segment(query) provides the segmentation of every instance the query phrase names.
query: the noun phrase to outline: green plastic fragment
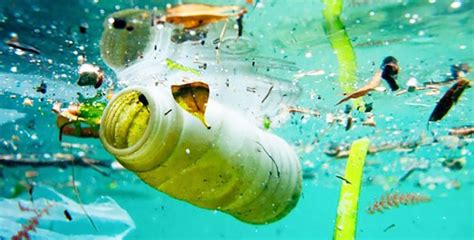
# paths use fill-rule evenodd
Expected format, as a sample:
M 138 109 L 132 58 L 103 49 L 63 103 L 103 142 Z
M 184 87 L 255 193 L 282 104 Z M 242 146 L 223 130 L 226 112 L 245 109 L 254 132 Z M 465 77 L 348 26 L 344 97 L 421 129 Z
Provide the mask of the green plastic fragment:
M 343 23 L 340 18 L 343 7 L 343 0 L 323 0 L 325 7 L 323 10 L 323 19 L 324 17 L 323 27 L 330 44 L 336 55 L 339 65 L 338 73 L 340 86 L 345 94 L 348 94 L 356 90 L 356 86 L 357 78 L 356 74 L 357 68 L 356 58 L 351 41 Z M 352 99 L 354 107 L 360 111 L 365 111 L 365 106 L 362 98 Z
M 334 240 L 351 240 L 355 239 L 355 234 L 357 218 L 358 202 L 360 192 L 362 175 L 366 156 L 370 142 L 366 137 L 353 142 L 349 154 L 346 166 L 344 178 L 347 181 L 343 181 L 342 184 L 337 211 L 336 223 L 334 231 Z
M 106 103 L 104 102 L 95 102 L 91 103 L 81 103 L 79 107 L 78 113 L 78 117 L 85 120 L 87 123 L 94 127 L 99 125 L 100 124 L 100 120 L 102 116 L 104 109 L 105 111 Z
M 7 197 L 11 199 L 12 199 L 16 198 L 28 190 L 25 186 L 21 181 L 20 181 L 15 184 L 15 186 L 11 189 L 10 193 L 11 192 L 10 196 Z
M 194 74 L 194 75 L 199 76 L 201 75 L 201 72 L 195 69 L 188 67 L 187 67 L 172 60 L 168 58 L 166 60 L 166 64 L 169 69 L 172 70 L 177 70 L 185 72 L 188 72 Z
M 264 129 L 270 129 L 271 125 L 271 121 L 269 117 L 265 117 L 263 120 L 263 125 Z

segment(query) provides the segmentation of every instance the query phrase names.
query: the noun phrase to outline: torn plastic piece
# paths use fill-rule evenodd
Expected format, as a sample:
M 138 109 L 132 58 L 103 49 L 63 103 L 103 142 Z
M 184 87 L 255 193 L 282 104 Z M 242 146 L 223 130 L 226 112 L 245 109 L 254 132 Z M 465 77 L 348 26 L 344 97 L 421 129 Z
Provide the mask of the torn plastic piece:
M 103 240 L 114 239 L 123 239 L 131 230 L 135 229 L 135 224 L 126 211 L 121 208 L 114 200 L 108 197 L 102 197 L 96 200 L 96 202 L 83 205 L 87 210 L 96 223 L 99 231 L 96 235 L 91 231 L 91 227 L 79 204 L 63 195 L 48 187 L 36 186 L 34 194 L 34 207 L 29 199 L 0 199 L 0 236 L 13 236 L 21 227 L 21 223 L 36 215 L 30 211 L 22 211 L 19 207 L 19 205 L 30 208 L 42 209 L 49 204 L 51 205 L 47 213 L 39 219 L 39 224 L 36 229 L 36 232 L 28 232 L 33 239 L 99 239 Z M 65 218 L 64 213 L 65 208 L 73 218 L 71 221 Z

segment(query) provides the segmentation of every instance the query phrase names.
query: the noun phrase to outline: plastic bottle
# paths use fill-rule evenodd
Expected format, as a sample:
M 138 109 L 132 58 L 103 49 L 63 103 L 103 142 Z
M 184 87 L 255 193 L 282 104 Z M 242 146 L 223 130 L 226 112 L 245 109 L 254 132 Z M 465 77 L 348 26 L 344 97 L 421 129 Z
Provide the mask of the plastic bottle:
M 298 201 L 301 190 L 302 179 L 298 157 L 289 145 L 282 139 L 258 128 L 240 113 L 232 110 L 210 99 L 207 105 L 206 118 L 211 127 L 207 129 L 199 120 L 184 110 L 177 104 L 168 88 L 156 87 L 133 86 L 122 90 L 111 100 L 103 115 L 100 132 L 100 138 L 106 150 L 113 154 L 122 165 L 135 173 L 145 182 L 157 189 L 173 197 L 203 208 L 214 209 L 227 213 L 245 222 L 256 224 L 262 224 L 275 221 L 288 214 Z

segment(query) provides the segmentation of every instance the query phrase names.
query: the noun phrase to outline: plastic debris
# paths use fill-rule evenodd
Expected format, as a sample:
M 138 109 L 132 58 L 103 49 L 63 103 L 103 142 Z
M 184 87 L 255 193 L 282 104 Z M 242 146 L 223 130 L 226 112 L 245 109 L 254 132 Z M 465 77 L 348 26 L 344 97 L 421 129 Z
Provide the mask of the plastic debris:
M 209 87 L 206 83 L 202 82 L 194 82 L 181 85 L 175 85 L 171 86 L 172 93 L 174 98 L 179 105 L 185 110 L 195 116 L 209 129 L 211 128 L 205 119 L 206 106 L 209 98 Z
M 447 159 L 442 162 L 442 166 L 443 166 L 452 170 L 459 170 L 463 169 L 466 164 L 467 161 L 465 157 L 460 157 L 462 158 L 453 158 Z
M 92 99 L 87 99 L 80 103 L 71 103 L 67 109 L 61 109 L 62 103 L 56 102 L 53 106 L 52 111 L 57 114 L 57 125 L 60 130 L 60 134 L 59 138 L 62 140 L 62 134 L 79 137 L 90 137 L 97 138 L 100 125 L 100 119 L 107 103 L 99 101 L 94 98 Z
M 470 88 L 471 86 L 471 82 L 465 79 L 460 79 L 445 93 L 436 106 L 430 116 L 429 121 L 438 121 L 442 119 L 449 111 L 454 104 L 456 104 L 462 94 L 466 88 Z
M 461 127 L 450 129 L 449 131 L 449 135 L 462 136 L 468 136 L 474 134 L 474 126 L 463 126 L 465 127 Z
M 305 77 L 308 76 L 317 76 L 324 75 L 325 73 L 325 71 L 321 69 L 315 69 L 317 70 L 312 70 L 304 72 L 302 71 L 300 71 L 292 76 L 295 81 Z
M 239 19 L 247 12 L 246 8 L 238 6 L 216 6 L 201 4 L 179 4 L 166 10 L 166 14 L 159 19 L 159 23 L 162 22 L 166 22 L 183 26 L 186 29 L 192 29 L 204 26 L 213 23 L 226 20 L 232 17 Z
M 355 91 L 351 93 L 347 94 L 347 96 L 340 100 L 336 105 L 338 105 L 352 98 L 353 99 L 361 97 L 365 95 L 379 86 L 381 82 L 381 78 L 382 74 L 380 71 L 377 71 L 372 78 L 372 80 L 366 85 Z
M 381 64 L 382 73 L 382 77 L 389 85 L 392 91 L 395 91 L 399 89 L 399 87 L 397 83 L 397 78 L 399 70 L 398 60 L 395 57 L 391 56 L 387 56 L 383 61 L 382 66 Z
M 342 183 L 339 202 L 337 210 L 336 223 L 334 231 L 334 238 L 332 239 L 338 240 L 355 239 L 355 234 L 357 218 L 358 204 L 362 175 L 365 162 L 365 158 L 369 147 L 370 141 L 366 138 L 355 140 L 352 144 L 348 160 L 347 160 L 345 173 L 343 177 L 344 182 Z
M 34 201 L 19 199 L 0 199 L 0 236 L 14 236 L 22 227 L 22 223 L 26 220 L 32 219 L 36 214 L 32 211 L 27 211 L 24 209 L 44 209 L 48 206 L 47 214 L 42 215 L 38 220 L 38 225 L 35 226 L 35 231 L 28 232 L 33 239 L 119 239 L 123 239 L 131 230 L 135 229 L 135 224 L 126 211 L 121 208 L 114 200 L 108 197 L 101 197 L 93 203 L 84 205 L 97 224 L 99 232 L 91 233 L 89 224 L 79 204 L 63 195 L 48 187 L 37 186 L 34 193 L 35 197 Z M 69 221 L 65 216 L 65 210 L 73 217 Z
M 102 70 L 97 66 L 91 64 L 85 63 L 80 66 L 79 71 L 79 77 L 77 83 L 80 86 L 95 86 L 93 87 L 98 88 L 102 85 L 104 78 L 104 74 Z
M 197 70 L 189 67 L 187 67 L 172 60 L 168 58 L 165 60 L 167 67 L 171 70 L 179 70 L 185 72 L 193 73 L 194 75 L 199 76 L 201 75 L 200 71 Z
M 46 83 L 45 83 L 42 81 L 39 86 L 35 88 L 36 92 L 38 92 L 44 94 L 47 92 L 47 87 Z
M 32 107 L 33 105 L 33 100 L 29 98 L 25 98 L 23 102 L 23 105 L 28 107 Z
M 357 81 L 356 72 L 357 74 L 357 65 L 356 56 L 350 38 L 340 17 L 343 9 L 343 0 L 324 0 L 323 17 L 324 21 L 323 25 L 325 33 L 338 60 L 339 65 L 338 69 L 340 86 L 345 94 L 355 91 L 354 86 Z M 364 103 L 362 99 L 357 99 L 353 101 L 354 108 L 359 110 L 364 111 Z
M 16 33 L 12 33 L 11 35 L 11 39 L 6 42 L 7 45 L 13 48 L 18 49 L 23 51 L 32 53 L 36 54 L 40 54 L 40 51 L 36 48 L 33 46 L 26 44 L 20 43 L 18 39 L 18 35 Z

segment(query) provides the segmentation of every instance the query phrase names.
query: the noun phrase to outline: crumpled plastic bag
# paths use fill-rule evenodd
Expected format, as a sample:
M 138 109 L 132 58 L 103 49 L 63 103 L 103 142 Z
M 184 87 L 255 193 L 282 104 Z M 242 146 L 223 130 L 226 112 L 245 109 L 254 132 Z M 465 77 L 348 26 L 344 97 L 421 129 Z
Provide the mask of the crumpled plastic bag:
M 49 205 L 48 214 L 45 214 L 39 218 L 39 224 L 34 231 L 29 231 L 30 236 L 34 239 L 104 239 L 123 239 L 131 230 L 135 229 L 135 224 L 127 212 L 123 209 L 110 197 L 100 197 L 93 203 L 83 205 L 87 212 L 94 222 L 97 227 L 97 232 L 91 225 L 78 203 L 48 187 L 35 187 L 33 204 L 30 200 L 20 199 L 8 199 L 4 198 L 0 199 L 0 237 L 10 238 L 23 228 L 21 224 L 27 224 L 28 220 L 37 215 L 34 212 L 21 210 L 20 206 L 39 211 Z M 67 210 L 71 216 L 71 221 L 67 220 L 64 211 Z

